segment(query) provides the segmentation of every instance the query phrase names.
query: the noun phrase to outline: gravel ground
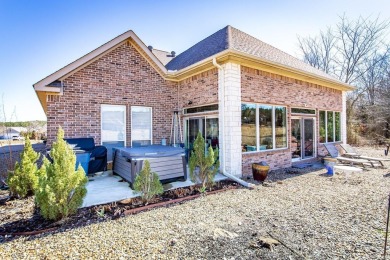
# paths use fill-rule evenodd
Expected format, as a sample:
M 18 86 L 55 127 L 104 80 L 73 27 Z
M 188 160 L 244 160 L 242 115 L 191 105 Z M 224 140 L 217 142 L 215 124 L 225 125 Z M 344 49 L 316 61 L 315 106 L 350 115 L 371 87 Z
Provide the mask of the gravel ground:
M 20 238 L 0 245 L 0 254 L 3 259 L 58 259 L 71 258 L 82 259 L 86 258 L 159 259 L 297 259 L 305 258 L 314 259 L 377 259 L 383 257 L 384 238 L 390 179 L 389 169 L 372 169 L 359 173 L 352 173 L 346 183 L 345 174 L 336 174 L 333 178 L 327 177 L 324 169 L 307 168 L 302 170 L 279 170 L 271 173 L 266 185 L 258 185 L 255 190 L 239 189 L 205 197 L 167 208 L 162 208 L 139 214 L 64 232 L 44 235 L 32 238 Z M 283 243 L 269 248 L 261 247 L 260 237 L 271 237 Z M 361 148 L 360 151 L 367 155 L 383 157 L 383 148 L 374 149 Z M 386 168 L 390 168 L 390 162 L 385 162 Z

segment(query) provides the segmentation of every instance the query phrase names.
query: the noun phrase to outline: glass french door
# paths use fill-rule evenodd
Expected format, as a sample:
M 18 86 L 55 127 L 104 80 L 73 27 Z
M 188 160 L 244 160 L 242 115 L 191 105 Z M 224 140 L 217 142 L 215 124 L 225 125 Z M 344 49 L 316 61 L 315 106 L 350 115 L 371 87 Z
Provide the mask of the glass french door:
M 313 158 L 315 155 L 315 118 L 309 118 L 295 117 L 291 119 L 291 146 L 292 160 L 295 161 L 300 161 L 298 160 Z
M 193 118 L 189 118 L 185 119 L 185 146 L 189 154 L 193 148 L 193 145 L 199 131 L 201 132 L 203 137 L 205 140 L 205 145 L 206 153 L 210 145 L 214 149 L 219 146 L 219 132 L 218 117 L 197 117 Z

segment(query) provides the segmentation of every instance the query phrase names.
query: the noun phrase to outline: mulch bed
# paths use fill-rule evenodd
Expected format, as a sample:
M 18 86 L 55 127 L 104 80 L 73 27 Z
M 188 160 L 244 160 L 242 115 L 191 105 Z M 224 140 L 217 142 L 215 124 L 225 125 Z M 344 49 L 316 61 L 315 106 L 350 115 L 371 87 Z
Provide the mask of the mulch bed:
M 0 191 L 0 243 L 6 242 L 15 238 L 15 236 L 26 235 L 33 235 L 57 231 L 63 231 L 105 221 L 119 218 L 127 215 L 134 214 L 157 207 L 166 207 L 175 204 L 181 203 L 189 199 L 193 199 L 203 195 L 199 191 L 198 185 L 166 191 L 162 195 L 155 198 L 146 205 L 140 198 L 134 198 L 112 203 L 78 209 L 77 213 L 61 221 L 48 221 L 43 218 L 34 204 L 34 198 L 30 197 L 22 200 L 9 198 L 8 191 Z M 216 183 L 211 189 L 206 190 L 206 195 L 229 189 L 236 189 L 240 184 L 227 180 Z

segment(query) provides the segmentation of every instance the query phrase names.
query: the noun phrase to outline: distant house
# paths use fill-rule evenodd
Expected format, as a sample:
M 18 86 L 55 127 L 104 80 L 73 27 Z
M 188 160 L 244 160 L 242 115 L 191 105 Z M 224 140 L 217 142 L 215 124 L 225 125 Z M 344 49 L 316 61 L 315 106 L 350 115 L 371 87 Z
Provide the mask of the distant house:
M 27 132 L 27 128 L 23 127 L 5 127 L 1 129 L 0 130 L 0 135 L 2 138 L 3 139 L 11 139 L 15 137 L 17 137 L 17 138 L 22 136 L 22 133 L 26 133 Z
M 38 82 L 34 84 L 34 88 L 47 116 L 47 126 L 48 144 L 53 143 L 59 125 L 63 128 L 67 137 L 92 136 L 97 143 L 108 147 L 138 144 L 160 144 L 163 138 L 170 138 L 173 111 L 180 111 L 185 147 L 190 150 L 197 133 L 201 130 L 207 145 L 220 147 L 221 170 L 238 176 L 249 174 L 252 162 L 265 161 L 274 169 L 290 166 L 294 163 L 316 159 L 323 149 L 323 143 L 346 141 L 346 95 L 353 87 L 231 26 L 227 26 L 199 42 L 180 54 L 158 50 L 144 44 L 133 31 L 126 32 Z

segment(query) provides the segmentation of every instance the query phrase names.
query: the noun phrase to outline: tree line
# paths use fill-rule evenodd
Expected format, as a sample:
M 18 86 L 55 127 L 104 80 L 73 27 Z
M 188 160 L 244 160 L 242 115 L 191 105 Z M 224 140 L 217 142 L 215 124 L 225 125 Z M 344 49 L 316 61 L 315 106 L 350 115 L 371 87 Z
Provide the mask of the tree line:
M 354 20 L 348 19 L 345 15 L 339 17 L 337 24 L 320 31 L 318 35 L 303 37 L 298 35 L 298 44 L 304 61 L 315 67 L 356 88 L 355 90 L 347 94 L 347 142 L 357 144 L 364 140 L 379 143 L 390 143 L 390 71 L 389 64 L 390 60 L 389 24 L 389 20 L 382 20 L 378 17 L 360 17 Z
M 41 127 L 45 125 L 46 123 L 46 121 L 41 120 L 37 120 L 35 121 L 29 121 L 11 122 L 0 122 L 0 126 L 7 127 L 22 127 L 29 128 L 31 126 L 37 126 Z

